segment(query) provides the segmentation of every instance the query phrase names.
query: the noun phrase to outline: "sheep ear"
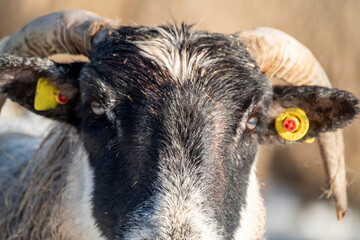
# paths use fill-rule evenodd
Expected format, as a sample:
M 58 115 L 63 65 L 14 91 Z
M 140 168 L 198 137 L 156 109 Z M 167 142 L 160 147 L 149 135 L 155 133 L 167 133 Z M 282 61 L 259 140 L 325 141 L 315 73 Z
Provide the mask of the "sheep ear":
M 84 63 L 62 64 L 57 64 L 47 59 L 35 58 L 26 58 L 9 55 L 0 55 L 0 92 L 4 93 L 9 98 L 37 114 L 57 120 L 76 124 L 77 120 L 76 107 L 77 109 L 79 94 L 79 84 L 77 78 Z
M 359 100 L 350 93 L 336 89 L 316 86 L 273 86 L 273 101 L 270 106 L 268 114 L 269 118 L 267 123 L 268 127 L 266 132 L 262 137 L 262 142 L 274 143 L 275 142 L 285 143 L 290 142 L 300 142 L 304 141 L 309 142 L 323 133 L 345 127 L 351 123 L 354 118 L 359 112 Z

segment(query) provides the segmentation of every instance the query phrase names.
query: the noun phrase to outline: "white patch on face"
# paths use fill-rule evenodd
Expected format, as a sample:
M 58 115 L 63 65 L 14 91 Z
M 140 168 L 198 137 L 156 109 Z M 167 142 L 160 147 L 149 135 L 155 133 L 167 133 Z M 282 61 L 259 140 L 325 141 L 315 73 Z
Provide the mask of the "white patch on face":
M 184 161 L 172 161 L 171 158 L 160 158 L 165 160 L 160 164 L 159 175 L 159 180 L 155 186 L 158 192 L 142 205 L 131 215 L 131 219 L 128 223 L 129 229 L 123 239 L 171 239 L 178 240 L 176 239 L 198 240 L 221 239 L 222 230 L 218 227 L 214 217 L 214 214 L 207 201 L 209 198 L 204 191 L 204 181 L 195 177 L 199 175 L 199 170 L 195 166 L 190 166 Z
M 69 168 L 69 173 L 68 173 L 66 189 L 62 196 L 62 207 L 60 210 L 63 219 L 60 232 L 65 233 L 65 235 L 68 239 L 85 240 L 105 240 L 97 226 L 95 220 L 92 215 L 91 195 L 94 188 L 93 177 L 93 172 L 89 165 L 87 154 L 83 151 L 78 151 Z
M 258 182 L 256 174 L 256 166 L 257 158 L 253 165 L 250 172 L 249 179 L 249 184 L 247 188 L 246 201 L 246 205 L 241 211 L 241 217 L 239 227 L 236 232 L 234 239 L 239 240 L 253 240 L 264 239 L 263 234 L 265 230 L 265 210 L 262 197 L 260 195 L 260 191 Z
M 138 41 L 134 43 L 142 50 L 141 53 L 143 56 L 153 61 L 163 68 L 163 70 L 167 70 L 171 75 L 173 79 L 181 81 L 190 81 L 194 78 L 195 70 L 211 64 L 215 61 L 205 57 L 205 52 L 196 53 L 196 54 L 190 56 L 185 47 L 181 49 L 179 47 L 186 37 L 181 34 L 175 36 L 172 34 L 170 34 L 165 30 L 161 28 L 155 28 L 160 34 L 159 38 L 149 39 L 142 41 Z

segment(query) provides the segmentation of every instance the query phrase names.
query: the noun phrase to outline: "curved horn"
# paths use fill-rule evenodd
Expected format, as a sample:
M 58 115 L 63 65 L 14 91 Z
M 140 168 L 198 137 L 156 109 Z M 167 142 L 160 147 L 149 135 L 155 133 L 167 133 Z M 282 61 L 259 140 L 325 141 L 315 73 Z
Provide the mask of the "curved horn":
M 80 54 L 89 56 L 91 50 L 94 43 L 98 42 L 107 36 L 109 31 L 108 30 L 117 26 L 117 23 L 111 20 L 100 17 L 88 11 L 78 10 L 67 10 L 53 13 L 36 19 L 26 25 L 12 36 L 8 40 L 0 50 L 0 53 L 7 53 L 22 56 L 29 56 L 46 57 L 57 53 Z
M 93 45 L 106 38 L 109 34 L 110 29 L 118 27 L 117 22 L 104 18 L 102 18 L 91 12 L 82 10 L 67 10 L 53 13 L 36 19 L 26 25 L 12 36 L 3 38 L 0 42 L 0 54 L 6 53 L 21 56 L 26 56 L 47 57 L 54 54 L 66 53 L 74 55 L 80 54 L 89 56 Z M 7 97 L 0 94 L 0 111 Z
M 241 32 L 238 37 L 243 42 L 252 58 L 256 61 L 261 71 L 272 81 L 279 80 L 289 85 L 315 85 L 331 87 L 330 82 L 323 69 L 311 52 L 304 46 L 292 37 L 278 30 L 269 28 L 259 28 L 254 30 Z M 342 129 L 338 131 L 322 135 L 319 139 L 319 143 L 326 174 L 326 183 L 328 190 L 328 197 L 333 193 L 336 211 L 338 220 L 343 218 L 347 210 L 346 175 L 345 168 L 344 147 Z

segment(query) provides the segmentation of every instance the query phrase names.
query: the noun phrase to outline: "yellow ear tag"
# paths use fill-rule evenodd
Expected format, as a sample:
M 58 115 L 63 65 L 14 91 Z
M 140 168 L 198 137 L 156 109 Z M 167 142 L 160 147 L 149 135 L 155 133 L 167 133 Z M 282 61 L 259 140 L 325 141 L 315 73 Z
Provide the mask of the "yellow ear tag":
M 49 110 L 54 109 L 56 108 L 59 102 L 57 101 L 57 97 L 60 91 L 60 90 L 51 84 L 50 83 L 48 78 L 47 78 L 42 77 L 38 79 L 35 96 L 34 102 L 34 106 L 35 110 L 40 111 L 45 111 Z
M 298 108 L 288 108 L 285 113 L 281 113 L 277 118 L 275 122 L 275 127 L 279 135 L 283 138 L 288 141 L 296 141 L 303 138 L 305 136 L 309 129 L 309 120 L 306 114 L 302 109 Z M 314 139 L 308 139 L 304 141 L 310 143 Z

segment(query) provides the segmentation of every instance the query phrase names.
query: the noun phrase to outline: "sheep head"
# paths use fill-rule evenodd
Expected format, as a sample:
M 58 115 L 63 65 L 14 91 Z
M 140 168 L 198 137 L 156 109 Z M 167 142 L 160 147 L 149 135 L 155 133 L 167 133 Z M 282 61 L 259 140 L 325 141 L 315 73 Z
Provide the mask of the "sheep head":
M 275 121 L 285 109 L 302 109 L 307 115 L 309 127 L 304 135 L 295 141 L 300 142 L 349 125 L 359 111 L 358 100 L 350 93 L 330 88 L 323 70 L 312 55 L 301 45 L 282 33 L 275 30 L 244 32 L 239 35 L 225 35 L 191 30 L 184 25 L 179 28 L 170 26 L 154 27 L 120 27 L 108 20 L 104 20 L 87 12 L 70 12 L 57 13 L 31 23 L 6 43 L 1 51 L 22 56 L 4 55 L 0 56 L 0 89 L 6 96 L 38 114 L 73 125 L 77 128 L 89 156 L 89 161 L 94 170 L 95 185 L 94 194 L 94 215 L 104 235 L 109 237 L 130 235 L 135 236 L 141 225 L 152 232 L 161 219 L 178 214 L 179 206 L 175 204 L 185 193 L 195 210 L 202 212 L 203 222 L 212 227 L 199 233 L 198 223 L 189 218 L 180 223 L 179 234 L 189 234 L 196 239 L 204 233 L 217 237 L 221 235 L 230 237 L 241 232 L 241 223 L 247 203 L 247 188 L 255 163 L 258 145 L 267 141 L 285 143 L 275 129 Z M 87 55 L 90 62 L 59 64 L 42 57 L 61 52 Z M 281 86 L 271 86 L 267 77 L 279 77 L 289 84 Z M 338 216 L 342 217 L 346 209 L 346 197 L 337 202 Z M 45 95 L 54 104 L 36 105 L 40 95 Z M 336 183 L 334 189 L 336 199 L 345 194 L 343 189 L 338 192 Z M 324 86 L 288 86 L 300 83 L 318 84 Z M 42 39 L 38 37 L 42 32 L 50 35 Z M 276 38 L 266 39 L 269 34 L 282 37 Z M 126 224 L 132 224 L 131 232 L 123 233 L 130 227 Z M 160 209 L 171 209 L 164 213 Z M 210 208 L 196 208 L 205 205 Z M 195 224 L 195 231 L 189 224 Z M 279 45 L 272 46 L 273 40 Z

